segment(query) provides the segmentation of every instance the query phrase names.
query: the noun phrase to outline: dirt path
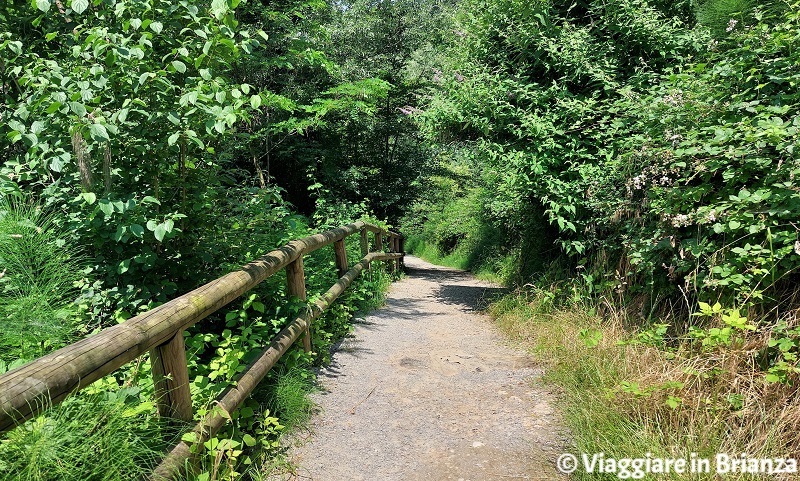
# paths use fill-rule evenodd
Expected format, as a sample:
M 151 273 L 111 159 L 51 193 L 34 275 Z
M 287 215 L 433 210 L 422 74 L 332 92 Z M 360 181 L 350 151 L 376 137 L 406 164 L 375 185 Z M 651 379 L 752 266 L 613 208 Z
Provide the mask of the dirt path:
M 502 289 L 474 279 L 469 273 L 432 265 L 412 256 L 406 256 L 407 278 L 392 286 L 386 305 L 363 320 L 334 356 L 332 365 L 319 374 L 323 391 L 314 396 L 321 410 L 312 421 L 312 435 L 300 446 L 291 449 L 288 456 L 298 469 L 296 478 L 318 481 L 372 480 L 457 480 L 562 479 L 554 468 L 554 461 L 564 448 L 551 405 L 552 395 L 532 383 L 541 373 L 523 353 L 508 348 L 487 318 L 479 313 L 489 299 Z

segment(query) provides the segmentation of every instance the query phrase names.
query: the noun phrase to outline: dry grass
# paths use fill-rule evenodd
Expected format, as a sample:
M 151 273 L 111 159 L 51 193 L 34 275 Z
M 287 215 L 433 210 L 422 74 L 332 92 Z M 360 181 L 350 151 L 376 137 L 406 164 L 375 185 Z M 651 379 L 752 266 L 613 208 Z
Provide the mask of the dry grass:
M 606 309 L 602 319 L 585 306 L 554 307 L 551 296 L 543 290 L 512 295 L 494 304 L 489 310 L 501 329 L 528 349 L 548 370 L 547 379 L 562 388 L 565 420 L 573 433 L 576 452 L 596 453 L 605 452 L 607 456 L 636 457 L 651 453 L 655 456 L 687 457 L 693 452 L 703 457 L 711 457 L 718 452 L 733 455 L 745 453 L 750 457 L 800 457 L 800 432 L 796 428 L 800 419 L 800 398 L 795 387 L 765 381 L 765 373 L 760 365 L 771 334 L 767 329 L 752 333 L 727 346 L 703 349 L 688 340 L 673 341 L 671 347 L 631 343 L 636 333 L 627 328 L 631 324 L 621 311 Z M 581 332 L 600 331 L 603 336 L 593 348 L 582 341 Z M 660 476 L 657 479 L 708 479 L 709 474 Z M 754 475 L 729 475 L 725 479 L 757 479 Z M 577 479 L 605 479 L 583 473 Z M 773 476 L 769 479 L 792 479 Z

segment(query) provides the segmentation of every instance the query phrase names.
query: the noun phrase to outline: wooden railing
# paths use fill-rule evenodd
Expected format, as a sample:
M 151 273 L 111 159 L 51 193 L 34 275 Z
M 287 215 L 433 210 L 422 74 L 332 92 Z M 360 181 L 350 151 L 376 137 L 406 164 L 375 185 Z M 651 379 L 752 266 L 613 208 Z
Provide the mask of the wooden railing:
M 8 372 L 0 376 L 0 434 L 35 415 L 45 407 L 59 403 L 67 397 L 150 351 L 159 414 L 188 421 L 193 419 L 186 351 L 184 346 L 183 331 L 229 303 L 285 267 L 290 295 L 306 300 L 303 256 L 332 243 L 340 280 L 302 314 L 276 335 L 259 356 L 216 401 L 217 408 L 194 427 L 198 447 L 211 437 L 225 424 L 226 416 L 242 404 L 250 393 L 295 341 L 302 336 L 305 349 L 311 350 L 309 330 L 311 325 L 372 261 L 387 260 L 391 271 L 401 268 L 403 257 L 403 236 L 363 222 L 356 223 L 293 241 L 234 272 L 230 273 L 158 307 Z M 189 444 L 181 441 L 164 459 L 154 472 L 154 479 L 172 479 L 185 469 L 192 454 Z M 363 258 L 353 266 L 348 265 L 344 239 L 356 233 L 361 233 L 360 245 Z M 368 232 L 373 232 L 376 252 L 370 252 Z M 388 242 L 389 253 L 383 252 L 384 237 Z

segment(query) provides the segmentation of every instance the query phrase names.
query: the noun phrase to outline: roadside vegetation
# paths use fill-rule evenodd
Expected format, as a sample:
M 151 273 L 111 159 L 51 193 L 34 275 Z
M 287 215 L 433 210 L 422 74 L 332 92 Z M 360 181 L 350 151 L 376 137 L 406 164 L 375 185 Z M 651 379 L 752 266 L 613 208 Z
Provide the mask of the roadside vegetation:
M 423 257 L 486 273 L 518 290 L 489 309 L 503 329 L 530 349 L 549 369 L 548 379 L 564 389 L 563 410 L 578 452 L 605 453 L 610 457 L 665 456 L 669 457 L 710 456 L 718 452 L 755 457 L 798 457 L 800 443 L 795 426 L 800 410 L 797 396 L 800 331 L 797 322 L 797 279 L 800 249 L 797 143 L 800 114 L 797 91 L 800 6 L 790 2 L 665 2 L 653 1 L 572 2 L 474 1 L 462 2 L 454 19 L 450 48 L 439 79 L 442 87 L 429 92 L 429 107 L 418 115 L 419 124 L 438 147 L 438 170 L 427 179 L 429 187 L 403 222 L 412 237 L 408 245 Z

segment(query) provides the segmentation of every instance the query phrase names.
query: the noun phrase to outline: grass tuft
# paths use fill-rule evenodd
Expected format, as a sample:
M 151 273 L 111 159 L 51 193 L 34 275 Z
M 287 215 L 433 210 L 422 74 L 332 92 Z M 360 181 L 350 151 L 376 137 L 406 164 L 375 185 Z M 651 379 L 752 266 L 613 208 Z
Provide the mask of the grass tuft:
M 314 404 L 308 395 L 315 390 L 313 374 L 310 370 L 300 367 L 295 367 L 279 374 L 273 382 L 267 386 L 266 405 L 272 414 L 278 416 L 284 426 L 289 430 L 305 426 L 313 413 Z

